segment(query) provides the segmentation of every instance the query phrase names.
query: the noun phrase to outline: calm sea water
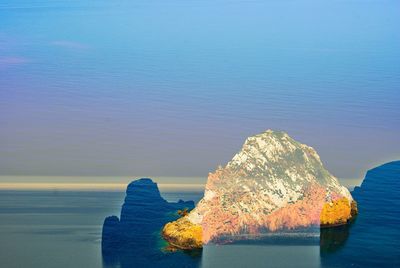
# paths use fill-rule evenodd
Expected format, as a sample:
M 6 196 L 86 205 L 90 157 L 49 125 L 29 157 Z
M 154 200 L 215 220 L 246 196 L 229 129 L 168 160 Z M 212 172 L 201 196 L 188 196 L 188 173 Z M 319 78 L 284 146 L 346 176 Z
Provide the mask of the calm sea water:
M 102 225 L 105 217 L 111 215 L 119 215 L 125 194 L 124 192 L 97 192 L 29 191 L 0 191 L 0 253 L 1 267 L 40 267 L 44 268 L 57 267 L 61 268 L 74 267 L 136 267 L 139 257 L 121 265 L 108 265 L 104 263 L 101 251 L 101 237 Z M 304 244 L 293 244 L 279 243 L 275 245 L 270 243 L 240 244 L 219 246 L 215 245 L 207 246 L 199 256 L 193 256 L 184 263 L 185 267 L 319 267 L 320 263 L 318 240 Z M 163 192 L 163 197 L 169 201 L 177 201 L 181 199 L 198 201 L 202 196 L 202 192 Z M 174 259 L 178 253 L 160 253 L 157 258 Z M 167 267 L 179 267 L 184 264 L 179 262 Z
M 400 130 L 400 21 L 399 0 L 109 0 L 1 0 L 0 5 L 0 139 L 0 169 L 3 174 L 52 175 L 56 174 L 77 175 L 153 174 L 179 176 L 205 176 L 219 164 L 227 163 L 242 145 L 245 138 L 270 128 L 285 131 L 294 138 L 315 148 L 331 172 L 338 177 L 361 177 L 363 171 L 379 161 L 396 158 L 400 149 L 398 134 Z
M 102 225 L 105 217 L 111 215 L 119 215 L 126 192 L 85 192 L 79 191 L 75 192 L 51 191 L 0 191 L 0 261 L 0 267 L 58 267 L 62 268 L 71 267 L 102 267 L 101 240 Z M 170 201 L 177 201 L 181 199 L 198 201 L 202 196 L 202 192 L 189 193 L 185 192 L 181 193 L 168 192 L 163 193 L 163 197 Z
M 101 235 L 104 218 L 110 215 L 119 215 L 125 195 L 125 192 L 41 191 L 0 191 L 0 266 L 9 268 L 20 267 L 62 268 L 83 267 L 123 268 L 148 266 L 155 267 L 306 267 L 374 267 L 378 263 L 380 267 L 392 267 L 400 263 L 400 253 L 396 240 L 400 233 L 394 219 L 397 209 L 388 209 L 389 213 L 380 213 L 379 220 L 381 227 L 368 223 L 377 216 L 375 212 L 366 212 L 352 226 L 326 231 L 316 235 L 293 239 L 284 237 L 279 239 L 268 237 L 260 241 L 244 242 L 227 245 L 207 245 L 201 253 L 168 252 L 162 251 L 166 243 L 162 241 L 149 252 L 143 252 L 142 247 L 133 248 L 132 252 L 118 261 L 103 258 L 101 248 Z M 177 201 L 181 199 L 198 201 L 202 196 L 202 192 L 178 192 L 168 191 L 161 194 L 169 201 Z M 389 203 L 399 201 L 395 194 Z
M 0 139 L 6 143 L 1 144 L 0 170 L 10 174 L 91 174 L 174 173 L 203 175 L 231 158 L 248 135 L 270 128 L 283 129 L 302 141 L 315 147 L 336 175 L 357 177 L 360 170 L 379 160 L 398 156 L 399 149 L 398 134 L 400 127 L 399 69 L 400 61 L 399 0 L 353 0 L 345 1 L 273 0 L 269 1 L 213 0 L 147 0 L 143 1 L 73 0 L 12 0 L 0 2 Z M 0 191 L 0 267 L 109 267 L 103 261 L 100 244 L 102 222 L 107 215 L 119 215 L 124 196 L 124 192 Z M 206 246 L 201 256 L 191 256 L 192 266 L 217 267 L 320 267 L 352 265 L 357 261 L 348 257 L 357 251 L 359 260 L 378 256 L 377 246 L 355 238 L 366 229 L 360 224 L 351 230 L 339 230 L 341 239 L 328 244 L 329 254 L 321 253 L 319 242 L 238 244 L 221 246 Z M 202 192 L 164 192 L 163 196 L 170 201 L 200 199 Z M 392 264 L 398 258 L 383 239 Z M 347 256 L 352 262 L 344 263 L 338 256 Z M 327 241 L 331 242 L 331 234 L 326 233 Z

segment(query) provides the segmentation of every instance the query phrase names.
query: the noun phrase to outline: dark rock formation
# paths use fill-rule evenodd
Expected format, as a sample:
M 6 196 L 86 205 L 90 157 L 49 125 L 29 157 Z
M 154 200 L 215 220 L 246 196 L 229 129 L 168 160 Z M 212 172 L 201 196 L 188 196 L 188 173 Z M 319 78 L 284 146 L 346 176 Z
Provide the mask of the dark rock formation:
M 194 208 L 194 201 L 189 201 L 185 202 L 181 200 L 175 203 L 170 203 L 161 197 L 157 184 L 148 178 L 143 178 L 131 182 L 127 187 L 125 200 L 121 212 L 120 218 L 113 216 L 107 217 L 104 222 L 102 236 L 102 247 L 103 259 L 105 263 L 121 261 L 121 258 L 139 260 L 146 257 L 146 253 L 152 255 L 157 254 L 157 245 L 160 240 L 160 233 L 161 229 L 167 221 L 175 220 L 180 217 L 177 212 L 184 209 L 190 210 Z
M 368 171 L 360 187 L 354 187 L 353 195 L 360 204 L 359 208 L 360 214 L 366 213 L 368 214 L 373 213 L 375 217 L 368 219 L 374 223 L 379 224 L 383 221 L 381 220 L 389 221 L 388 224 L 396 222 L 398 224 L 400 224 L 400 161 L 394 161 L 375 168 Z
M 398 245 L 400 237 L 400 161 L 394 161 L 377 167 L 368 171 L 360 187 L 356 187 L 352 193 L 353 197 L 357 200 L 359 213 L 354 224 L 350 226 L 325 231 L 321 230 L 321 261 L 323 266 L 330 267 L 400 267 L 400 249 Z
M 120 236 L 119 219 L 117 216 L 110 216 L 105 219 L 103 226 L 102 237 L 102 247 L 103 251 L 106 251 L 115 249 L 119 247 L 121 238 Z

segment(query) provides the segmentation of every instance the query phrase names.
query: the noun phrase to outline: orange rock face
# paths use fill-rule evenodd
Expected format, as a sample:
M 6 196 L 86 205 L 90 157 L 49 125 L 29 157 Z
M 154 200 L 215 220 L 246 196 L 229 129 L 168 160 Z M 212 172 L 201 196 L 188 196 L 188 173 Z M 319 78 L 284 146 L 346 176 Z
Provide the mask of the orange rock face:
M 320 215 L 323 205 L 325 201 L 326 191 L 321 187 L 317 185 L 312 185 L 314 186 L 308 188 L 305 194 L 303 199 L 299 200 L 293 204 L 289 204 L 273 212 L 267 216 L 266 224 L 270 231 L 276 231 L 284 229 L 292 230 L 298 228 L 306 228 L 312 226 L 318 226 L 320 223 Z
M 321 226 L 327 226 L 345 224 L 353 217 L 357 214 L 357 209 L 356 204 L 354 201 L 350 203 L 346 197 L 341 198 L 328 203 L 325 203 L 321 212 L 320 219 Z
M 162 231 L 162 234 L 165 240 L 169 242 L 170 246 L 180 249 L 190 249 L 201 248 L 203 245 L 202 233 L 202 229 L 201 225 L 196 225 L 192 223 L 185 218 L 181 218 L 176 221 L 168 223 L 165 225 Z

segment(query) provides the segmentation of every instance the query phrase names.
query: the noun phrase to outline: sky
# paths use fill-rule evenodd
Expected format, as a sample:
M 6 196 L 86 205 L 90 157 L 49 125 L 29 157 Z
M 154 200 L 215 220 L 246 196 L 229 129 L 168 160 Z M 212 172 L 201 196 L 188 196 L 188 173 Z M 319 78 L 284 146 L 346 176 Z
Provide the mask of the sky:
M 260 1 L 219 0 L 189 1 L 173 0 L 105 1 L 5 0 L 0 3 L 0 176 L 0 181 L 12 180 L 13 176 L 48 176 L 55 178 L 62 176 L 144 176 L 204 178 L 220 164 L 224 165 L 239 151 L 245 139 L 268 129 L 283 130 L 295 139 L 315 148 L 329 171 L 339 178 L 363 178 L 367 169 L 388 161 L 400 159 L 400 90 L 400 1 L 308 1 L 304 0 Z

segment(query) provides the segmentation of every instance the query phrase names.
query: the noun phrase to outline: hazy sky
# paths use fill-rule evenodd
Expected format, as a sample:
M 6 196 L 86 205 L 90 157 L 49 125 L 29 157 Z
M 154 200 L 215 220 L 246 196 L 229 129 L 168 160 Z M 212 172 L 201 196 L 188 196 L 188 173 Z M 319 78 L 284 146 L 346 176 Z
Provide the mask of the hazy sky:
M 338 177 L 362 177 L 367 169 L 383 162 L 400 158 L 400 1 L 251 1 L 227 0 L 181 1 L 177 0 L 101 1 L 51 1 L 5 0 L 0 3 L 0 175 L 118 176 L 206 176 L 219 164 L 225 164 L 241 147 L 246 137 L 269 129 L 284 130 L 295 139 L 314 147 L 330 171 Z

